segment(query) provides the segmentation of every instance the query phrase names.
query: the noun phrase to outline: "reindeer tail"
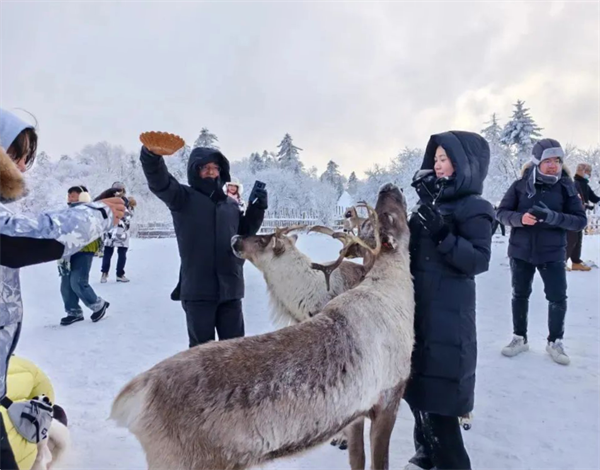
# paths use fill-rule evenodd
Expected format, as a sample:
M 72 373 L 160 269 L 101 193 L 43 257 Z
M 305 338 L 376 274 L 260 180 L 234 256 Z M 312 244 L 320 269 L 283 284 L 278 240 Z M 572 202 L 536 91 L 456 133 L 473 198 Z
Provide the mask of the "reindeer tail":
M 128 383 L 121 391 L 114 401 L 111 409 L 110 419 L 115 420 L 118 426 L 127 428 L 131 430 L 132 427 L 139 418 L 145 404 L 148 380 L 145 376 L 138 376 Z

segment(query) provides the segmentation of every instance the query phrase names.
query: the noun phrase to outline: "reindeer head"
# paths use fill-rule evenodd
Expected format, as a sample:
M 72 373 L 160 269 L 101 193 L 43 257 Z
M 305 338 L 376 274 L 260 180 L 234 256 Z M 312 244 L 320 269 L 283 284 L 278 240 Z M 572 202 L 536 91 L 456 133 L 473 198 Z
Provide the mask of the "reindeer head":
M 264 265 L 268 261 L 281 256 L 287 251 L 294 249 L 297 238 L 297 235 L 289 235 L 292 231 L 304 229 L 304 225 L 297 225 L 281 229 L 277 228 L 274 233 L 265 235 L 241 236 L 234 236 L 231 241 L 233 253 L 238 257 L 242 259 L 246 259 L 259 268 Z

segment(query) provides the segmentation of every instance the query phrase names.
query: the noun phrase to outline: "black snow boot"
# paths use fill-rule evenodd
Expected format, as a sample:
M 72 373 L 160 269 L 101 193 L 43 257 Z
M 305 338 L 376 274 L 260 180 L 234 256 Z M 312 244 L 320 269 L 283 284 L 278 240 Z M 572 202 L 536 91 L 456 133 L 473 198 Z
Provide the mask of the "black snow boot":
M 84 319 L 83 315 L 67 315 L 60 320 L 60 324 L 63 326 L 67 326 L 80 321 L 83 321 Z
M 97 322 L 105 316 L 106 311 L 109 306 L 109 302 L 105 301 L 105 302 L 101 308 L 97 311 L 92 313 L 91 317 L 90 317 L 93 322 Z

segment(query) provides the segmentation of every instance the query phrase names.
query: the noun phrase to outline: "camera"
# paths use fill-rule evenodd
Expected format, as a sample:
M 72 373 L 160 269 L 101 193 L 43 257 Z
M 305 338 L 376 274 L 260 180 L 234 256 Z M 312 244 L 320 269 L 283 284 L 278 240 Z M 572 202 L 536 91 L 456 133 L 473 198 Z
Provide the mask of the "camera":
M 422 170 L 424 169 L 418 171 L 414 174 L 411 186 L 414 187 L 422 203 L 433 203 L 436 199 L 435 195 L 437 191 L 436 188 L 436 176 L 434 170 Z

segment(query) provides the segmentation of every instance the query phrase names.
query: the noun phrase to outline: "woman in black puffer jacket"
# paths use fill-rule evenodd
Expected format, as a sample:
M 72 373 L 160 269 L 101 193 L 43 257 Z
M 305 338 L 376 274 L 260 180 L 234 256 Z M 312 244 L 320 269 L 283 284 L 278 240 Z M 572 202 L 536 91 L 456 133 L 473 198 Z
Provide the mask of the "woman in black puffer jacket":
M 432 136 L 427 146 L 421 172 L 417 173 L 414 184 L 421 199 L 410 217 L 411 241 L 411 271 L 414 277 L 416 307 L 415 316 L 415 345 L 411 378 L 405 396 L 415 416 L 414 436 L 416 452 L 407 468 L 438 469 L 471 469 L 470 461 L 463 442 L 458 418 L 472 411 L 474 403 L 475 372 L 477 355 L 476 324 L 475 276 L 488 270 L 491 253 L 491 242 L 494 213 L 492 205 L 481 196 L 490 158 L 489 145 L 479 134 L 461 131 L 451 131 Z

